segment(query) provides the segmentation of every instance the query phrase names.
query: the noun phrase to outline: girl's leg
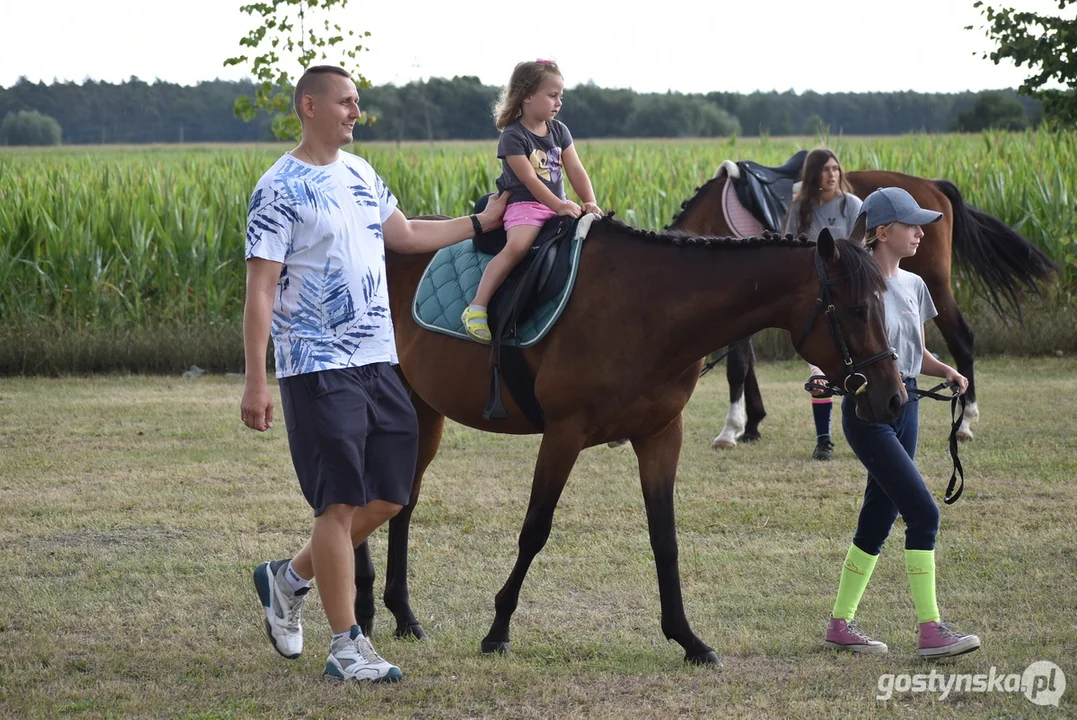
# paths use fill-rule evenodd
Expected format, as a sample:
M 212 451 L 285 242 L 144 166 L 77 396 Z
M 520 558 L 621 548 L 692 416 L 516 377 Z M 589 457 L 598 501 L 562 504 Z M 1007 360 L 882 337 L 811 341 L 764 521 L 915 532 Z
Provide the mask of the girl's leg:
M 832 459 L 833 445 L 831 438 L 831 420 L 833 403 L 832 398 L 820 398 L 812 396 L 811 401 L 816 434 L 816 445 L 812 458 L 816 460 L 828 461 Z M 809 363 L 809 373 L 813 375 L 822 373 L 819 369 Z
M 490 262 L 485 269 L 472 304 L 463 310 L 462 319 L 467 333 L 474 339 L 484 343 L 488 343 L 493 339 L 488 320 L 487 309 L 493 295 L 512 271 L 520 262 L 532 246 L 540 231 L 540 227 L 529 225 L 516 225 L 506 230 L 506 245 Z
M 849 444 L 877 484 L 897 508 L 906 523 L 905 559 L 907 575 L 919 624 L 919 655 L 926 657 L 947 657 L 972 651 L 980 646 L 979 638 L 974 635 L 961 635 L 942 623 L 937 605 L 934 546 L 939 524 L 939 510 L 913 461 L 918 437 L 918 402 L 907 404 L 901 416 L 891 426 L 865 423 L 856 418 L 850 400 L 849 413 L 843 412 L 843 424 Z M 870 526 L 858 527 L 858 532 L 870 537 L 873 533 Z
M 480 306 L 484 308 L 488 306 L 492 296 L 512 271 L 524 257 L 533 244 L 539 233 L 540 227 L 529 225 L 518 225 L 506 230 L 507 239 L 505 247 L 492 259 L 485 269 L 472 304 Z
M 838 591 L 831 616 L 849 622 L 854 619 L 856 611 L 878 559 L 878 554 L 870 554 L 861 549 L 855 543 L 850 546 L 843 564 Z
M 885 519 L 887 515 L 879 490 L 895 505 L 906 523 L 906 550 L 933 550 L 939 522 L 939 510 L 933 498 L 902 440 L 915 442 L 916 402 L 907 405 L 903 415 L 891 425 L 864 422 L 856 418 L 854 404 L 847 398 L 843 407 L 843 427 L 847 441 L 878 487 L 873 489 L 870 485 L 865 494 L 865 506 L 871 501 L 873 513 L 866 516 L 864 527 L 858 527 L 858 534 L 862 539 L 885 537 L 889 528 L 872 527 L 869 521 L 873 518 Z M 870 552 L 874 548 L 862 548 Z
M 831 460 L 833 455 L 833 445 L 830 434 L 832 410 L 833 403 L 831 398 L 811 398 L 812 409 L 816 432 L 816 446 L 812 456 L 812 459 L 826 461 Z
M 856 610 L 877 561 L 877 555 L 869 555 L 853 544 L 849 549 L 842 568 L 837 596 L 824 637 L 825 646 L 832 649 L 849 651 L 865 654 L 884 654 L 888 652 L 886 644 L 871 638 L 861 631 L 853 621 Z

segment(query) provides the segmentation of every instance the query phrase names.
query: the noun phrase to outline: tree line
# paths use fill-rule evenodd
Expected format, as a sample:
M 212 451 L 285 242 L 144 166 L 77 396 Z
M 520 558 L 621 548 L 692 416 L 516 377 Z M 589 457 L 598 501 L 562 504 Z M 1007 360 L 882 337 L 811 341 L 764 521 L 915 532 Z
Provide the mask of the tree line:
M 567 89 L 561 117 L 577 138 L 661 137 L 773 136 L 829 133 L 853 135 L 887 135 L 917 132 L 977 131 L 991 127 L 1018 129 L 1038 124 L 1043 116 L 1040 103 L 1013 90 L 945 94 L 906 92 L 852 93 L 779 92 L 682 94 L 678 93 L 641 93 L 586 84 Z M 270 116 L 260 112 L 248 124 L 234 115 L 235 98 L 255 93 L 252 81 L 205 81 L 189 87 L 161 81 L 149 83 L 132 76 L 126 82 L 33 83 L 22 78 L 9 88 L 0 88 L 0 144 L 41 144 L 19 141 L 25 135 L 61 139 L 66 144 L 225 142 L 272 141 Z M 476 77 L 467 76 L 370 87 L 361 92 L 360 106 L 377 120 L 355 129 L 359 140 L 396 140 L 489 139 L 497 136 L 490 113 L 500 88 L 484 85 Z M 36 126 L 50 118 L 56 121 L 62 134 Z

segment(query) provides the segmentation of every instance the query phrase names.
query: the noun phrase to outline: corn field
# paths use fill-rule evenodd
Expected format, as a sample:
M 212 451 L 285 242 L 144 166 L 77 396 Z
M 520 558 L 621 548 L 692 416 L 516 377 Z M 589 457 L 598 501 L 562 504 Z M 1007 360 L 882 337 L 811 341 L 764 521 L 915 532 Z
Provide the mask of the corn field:
M 256 180 L 287 146 L 177 147 L 83 148 L 0 152 L 0 288 L 0 309 L 13 338 L 81 333 L 130 336 L 142 328 L 234 326 L 241 319 L 245 277 L 243 255 L 246 207 Z M 970 203 L 1002 219 L 1047 252 L 1063 268 L 1057 285 L 1049 294 L 1051 303 L 1069 307 L 1077 282 L 1077 132 L 1054 133 L 1041 131 L 1016 134 L 909 136 L 897 138 L 829 138 L 823 142 L 836 151 L 846 169 L 882 169 L 953 180 Z M 635 226 L 657 229 L 666 225 L 679 208 L 727 157 L 778 165 L 799 149 L 819 144 L 813 139 L 767 139 L 755 140 L 679 141 L 579 141 L 578 148 L 602 206 Z M 499 170 L 492 143 L 446 143 L 442 144 L 366 145 L 356 148 L 382 175 L 408 214 L 465 214 L 477 196 L 492 190 Z

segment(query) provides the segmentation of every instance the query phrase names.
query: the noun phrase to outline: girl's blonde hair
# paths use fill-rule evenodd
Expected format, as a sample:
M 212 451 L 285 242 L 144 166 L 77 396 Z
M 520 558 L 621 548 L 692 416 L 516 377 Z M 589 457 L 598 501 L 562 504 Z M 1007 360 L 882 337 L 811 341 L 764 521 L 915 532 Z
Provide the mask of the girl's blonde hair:
M 889 229 L 894 223 L 888 224 L 869 229 L 863 239 L 862 244 L 869 250 L 873 251 L 878 240 L 880 231 Z
M 523 101 L 537 92 L 546 76 L 555 74 L 561 77 L 561 72 L 554 61 L 540 59 L 539 60 L 521 62 L 516 65 L 507 86 L 503 88 L 493 110 L 493 114 L 498 131 L 503 130 L 522 116 Z

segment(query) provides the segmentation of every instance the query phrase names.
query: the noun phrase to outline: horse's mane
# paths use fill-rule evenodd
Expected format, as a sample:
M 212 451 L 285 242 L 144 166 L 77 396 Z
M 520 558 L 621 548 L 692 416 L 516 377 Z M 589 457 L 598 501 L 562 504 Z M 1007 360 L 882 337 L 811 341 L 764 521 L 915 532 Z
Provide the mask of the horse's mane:
M 697 187 L 693 196 L 681 203 L 681 210 L 675 214 L 670 224 L 666 226 L 665 230 L 670 230 L 690 211 L 701 201 L 707 189 L 718 180 L 724 178 L 725 176 L 721 178 L 715 177 L 709 180 L 701 186 Z
M 881 269 L 868 250 L 859 243 L 845 238 L 836 238 L 835 242 L 839 256 L 838 263 L 844 272 L 841 277 L 832 279 L 849 282 L 849 291 L 853 297 L 861 298 L 870 293 L 877 292 L 881 293 L 887 290 L 886 280 L 882 273 Z
M 639 229 L 614 218 L 612 212 L 598 221 L 609 226 L 614 230 L 633 238 L 680 247 L 696 247 L 721 250 L 738 250 L 765 247 L 780 247 L 801 248 L 814 247 L 815 243 L 802 238 L 796 238 L 790 235 L 784 236 L 767 231 L 760 237 L 721 237 L 701 236 L 679 230 L 668 230 L 661 232 Z
M 781 235 L 767 231 L 762 237 L 714 237 L 700 236 L 678 230 L 659 232 L 636 228 L 614 218 L 612 213 L 597 221 L 624 235 L 640 240 L 682 248 L 690 247 L 730 251 L 774 247 L 782 247 L 794 249 L 814 248 L 818 243 L 807 240 L 805 236 Z M 886 280 L 870 252 L 859 243 L 845 238 L 835 238 L 834 242 L 838 251 L 838 264 L 841 269 L 841 275 L 831 280 L 847 282 L 849 291 L 853 297 L 860 298 L 870 293 L 887 291 Z

